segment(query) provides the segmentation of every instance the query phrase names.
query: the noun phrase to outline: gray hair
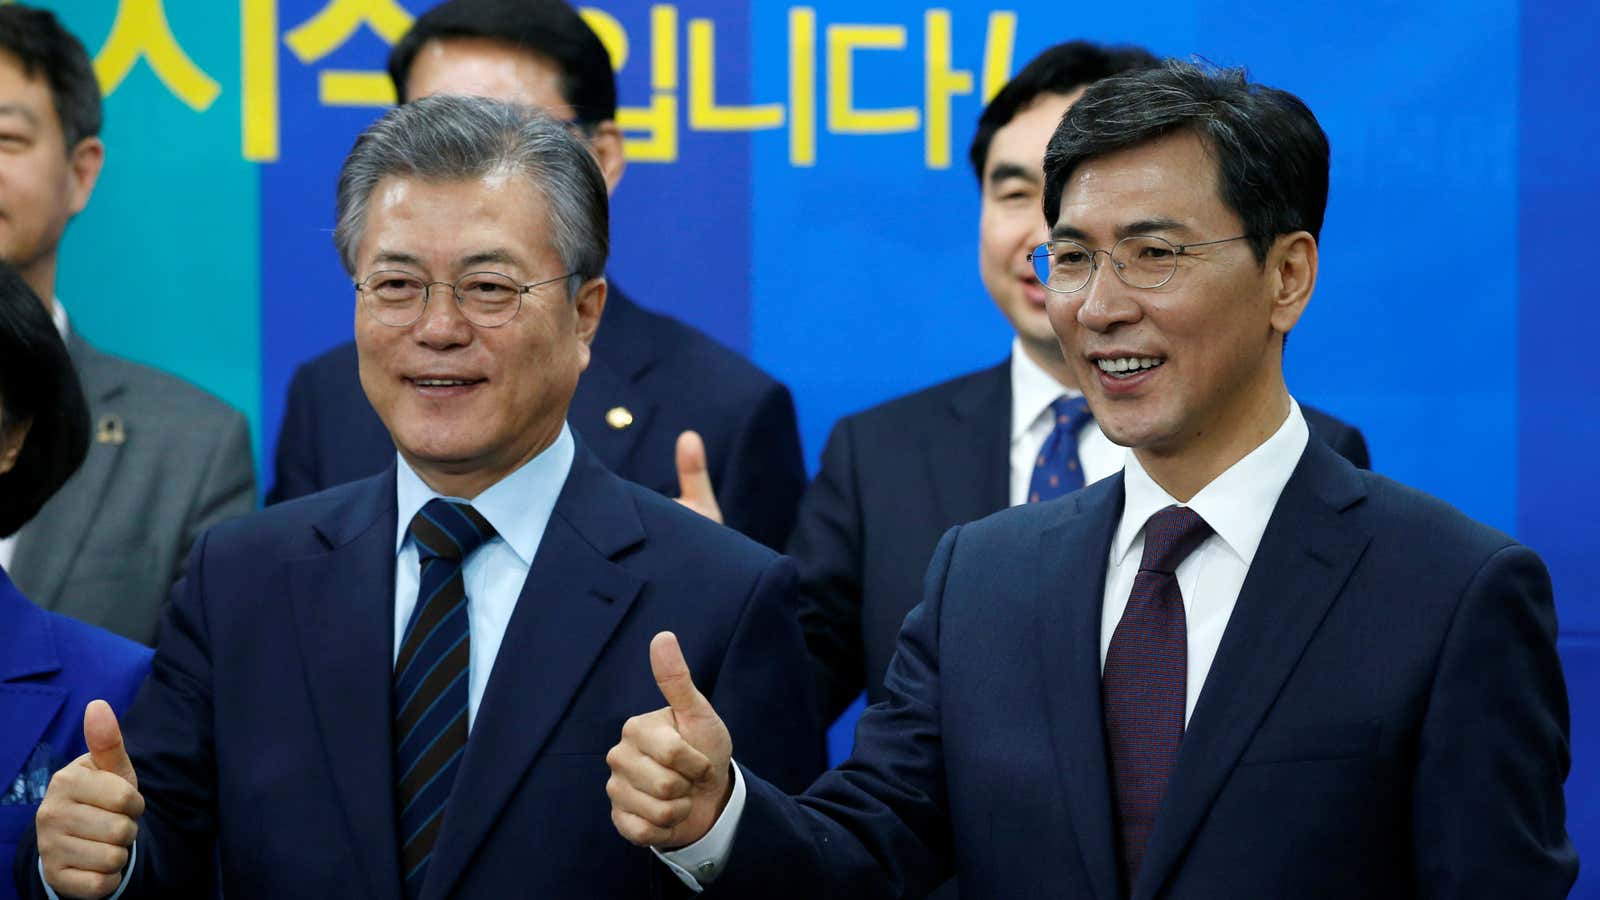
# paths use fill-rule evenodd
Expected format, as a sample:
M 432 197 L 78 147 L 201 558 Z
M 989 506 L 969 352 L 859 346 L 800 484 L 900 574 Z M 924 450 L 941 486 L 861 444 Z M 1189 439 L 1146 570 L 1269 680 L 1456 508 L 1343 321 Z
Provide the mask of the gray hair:
M 554 249 L 568 272 L 575 273 L 568 283 L 569 296 L 585 280 L 603 275 L 609 248 L 607 185 L 591 152 L 562 122 L 533 109 L 484 98 L 443 95 L 423 98 L 392 109 L 358 137 L 341 170 L 337 186 L 334 242 L 346 271 L 355 276 L 356 250 L 364 232 L 370 197 L 377 184 L 389 176 L 439 182 L 477 179 L 497 173 L 520 172 L 545 199 Z

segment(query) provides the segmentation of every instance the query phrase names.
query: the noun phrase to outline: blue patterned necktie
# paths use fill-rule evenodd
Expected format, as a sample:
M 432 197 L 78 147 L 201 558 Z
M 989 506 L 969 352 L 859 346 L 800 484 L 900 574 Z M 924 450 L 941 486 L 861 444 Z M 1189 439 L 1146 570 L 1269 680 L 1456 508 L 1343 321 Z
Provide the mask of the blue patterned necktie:
M 467 603 L 462 572 L 464 562 L 474 550 L 495 536 L 495 528 L 470 506 L 437 498 L 429 501 L 412 521 L 409 530 L 418 550 L 420 569 L 418 600 L 406 629 L 394 669 L 394 724 L 396 788 L 402 868 L 406 898 L 418 897 L 468 735 L 468 679 L 470 652 Z
M 1102 682 L 1103 708 L 1111 766 L 1119 850 L 1125 878 L 1123 897 L 1131 894 L 1184 736 L 1188 672 L 1186 614 L 1174 569 L 1212 534 L 1212 528 L 1189 507 L 1169 506 L 1152 515 L 1146 524 L 1143 556 L 1126 606 L 1106 654 Z
M 1030 503 L 1051 500 L 1084 486 L 1085 481 L 1078 455 L 1077 434 L 1093 417 L 1083 396 L 1073 397 L 1060 397 L 1050 407 L 1055 424 L 1042 447 L 1031 478 L 1028 499 Z

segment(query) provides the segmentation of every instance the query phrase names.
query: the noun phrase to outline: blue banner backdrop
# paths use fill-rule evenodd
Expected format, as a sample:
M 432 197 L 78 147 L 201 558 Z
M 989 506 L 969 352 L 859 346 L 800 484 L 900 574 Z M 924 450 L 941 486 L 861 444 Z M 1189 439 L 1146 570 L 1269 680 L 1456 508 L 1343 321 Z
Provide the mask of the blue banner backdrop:
M 1600 178 L 1589 158 L 1600 134 L 1590 100 L 1600 87 L 1600 11 L 1584 0 L 1389 3 L 1369 0 L 1276 6 L 1233 0 L 1147 3 L 1137 10 L 1063 8 L 1035 0 L 1004 5 L 821 0 L 807 4 L 617 0 L 584 9 L 618 64 L 631 164 L 614 200 L 613 277 L 642 302 L 680 316 L 754 358 L 793 387 L 811 462 L 839 415 L 1004 357 L 1010 333 L 985 296 L 976 271 L 977 190 L 964 156 L 981 103 L 1038 49 L 1071 37 L 1141 44 L 1159 52 L 1236 65 L 1306 98 L 1331 136 L 1335 161 L 1319 291 L 1287 354 L 1293 392 L 1365 429 L 1377 467 L 1525 540 L 1545 557 L 1555 578 L 1574 716 L 1570 827 L 1591 860 L 1600 852 L 1600 578 L 1600 483 L 1587 464 L 1600 437 L 1600 393 L 1589 357 L 1600 338 L 1584 223 L 1600 202 Z M 293 367 L 350 336 L 354 295 L 331 247 L 334 175 L 354 136 L 393 100 L 382 63 L 424 0 L 124 0 L 52 1 L 95 53 L 108 96 L 109 166 L 95 202 L 70 231 L 61 284 L 75 322 L 106 347 L 184 373 L 248 411 L 267 466 Z M 134 303 L 103 280 L 108 272 L 137 273 Z M 1600 896 L 1600 877 L 1585 874 L 1577 895 Z

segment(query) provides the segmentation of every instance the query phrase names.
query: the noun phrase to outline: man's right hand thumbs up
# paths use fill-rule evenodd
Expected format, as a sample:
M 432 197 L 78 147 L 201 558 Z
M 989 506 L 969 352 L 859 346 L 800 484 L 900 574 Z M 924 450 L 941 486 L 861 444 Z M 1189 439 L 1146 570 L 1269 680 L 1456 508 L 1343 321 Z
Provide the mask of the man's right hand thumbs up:
M 606 755 L 612 774 L 606 785 L 612 804 L 612 821 L 621 835 L 634 844 L 668 850 L 686 846 L 699 840 L 711 829 L 727 804 L 732 789 L 731 738 L 719 716 L 695 686 L 676 638 L 671 632 L 662 632 L 653 638 L 650 649 L 652 671 L 668 707 L 628 719 L 623 728 L 621 741 Z
M 55 773 L 36 815 L 37 843 L 46 883 L 63 898 L 100 898 L 112 894 L 121 882 L 137 832 L 137 822 L 145 807 L 137 788 L 137 778 L 125 748 L 116 716 L 107 703 L 97 699 L 86 706 L 84 717 L 84 737 L 89 751 Z

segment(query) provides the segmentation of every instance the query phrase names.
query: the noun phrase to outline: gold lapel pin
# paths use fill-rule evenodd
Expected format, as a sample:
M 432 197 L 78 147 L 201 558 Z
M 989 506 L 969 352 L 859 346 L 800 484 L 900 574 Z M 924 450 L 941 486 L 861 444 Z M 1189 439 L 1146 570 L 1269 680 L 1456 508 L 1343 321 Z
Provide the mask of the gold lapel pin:
M 623 430 L 631 426 L 634 421 L 634 415 L 626 407 L 617 406 L 608 410 L 605 415 L 605 421 L 614 430 Z
M 96 427 L 96 441 L 101 444 L 113 445 L 115 446 L 124 444 L 126 440 L 126 433 L 121 417 L 114 414 L 108 414 L 101 417 Z

